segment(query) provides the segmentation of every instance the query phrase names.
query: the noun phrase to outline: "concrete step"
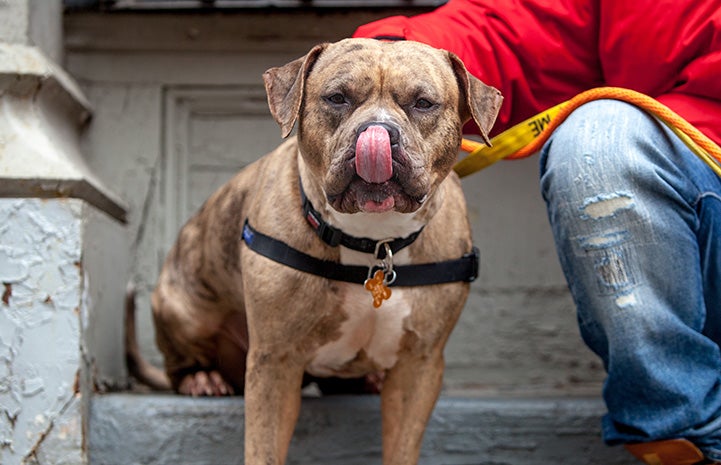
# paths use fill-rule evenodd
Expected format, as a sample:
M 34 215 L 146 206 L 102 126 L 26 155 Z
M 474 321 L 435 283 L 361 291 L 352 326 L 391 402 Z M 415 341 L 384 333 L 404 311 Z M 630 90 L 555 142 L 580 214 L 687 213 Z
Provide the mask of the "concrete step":
M 620 447 L 607 447 L 601 442 L 599 427 L 604 408 L 600 400 L 585 398 L 543 399 L 443 398 L 439 400 L 425 435 L 420 465 L 634 465 L 635 461 Z M 111 394 L 94 396 L 90 404 L 88 448 L 91 464 L 120 465 L 243 464 L 243 401 L 242 397 L 224 398 L 189 398 L 172 395 Z M 370 396 L 334 396 L 322 398 L 304 398 L 287 465 L 381 465 L 379 397 Z

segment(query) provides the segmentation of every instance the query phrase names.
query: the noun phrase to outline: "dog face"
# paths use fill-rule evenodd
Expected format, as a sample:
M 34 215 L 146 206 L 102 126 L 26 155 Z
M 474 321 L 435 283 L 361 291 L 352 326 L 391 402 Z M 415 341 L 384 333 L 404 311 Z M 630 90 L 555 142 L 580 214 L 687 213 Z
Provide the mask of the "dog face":
M 337 43 L 319 45 L 303 57 L 282 67 L 268 70 L 264 75 L 271 113 L 280 125 L 284 137 L 289 134 L 297 120 L 301 121 L 298 128 L 298 143 L 303 159 L 323 191 L 330 206 L 340 213 L 380 213 L 388 211 L 411 213 L 422 207 L 449 173 L 456 160 L 463 124 L 470 118 L 474 119 L 487 143 L 487 134 L 496 118 L 502 99 L 498 91 L 468 74 L 463 64 L 455 55 L 415 42 L 384 42 L 368 39 L 348 39 Z

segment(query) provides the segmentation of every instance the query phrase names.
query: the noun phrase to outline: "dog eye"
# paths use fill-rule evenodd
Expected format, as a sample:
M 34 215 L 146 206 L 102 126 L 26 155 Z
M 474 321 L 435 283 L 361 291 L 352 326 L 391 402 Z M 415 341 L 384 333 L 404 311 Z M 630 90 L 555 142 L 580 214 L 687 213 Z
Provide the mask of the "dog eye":
M 334 105 L 342 105 L 348 103 L 348 102 L 343 94 L 339 93 L 336 93 L 329 96 L 325 97 L 325 100 Z
M 415 103 L 414 106 L 415 109 L 422 110 L 426 110 L 430 109 L 435 106 L 435 104 L 428 100 L 423 98 L 419 98 Z

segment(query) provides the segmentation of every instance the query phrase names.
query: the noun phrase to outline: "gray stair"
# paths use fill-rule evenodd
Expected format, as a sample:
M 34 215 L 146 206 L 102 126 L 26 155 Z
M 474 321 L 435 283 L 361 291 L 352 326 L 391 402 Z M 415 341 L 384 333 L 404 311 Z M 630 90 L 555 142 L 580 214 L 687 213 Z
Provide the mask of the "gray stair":
M 621 447 L 606 447 L 600 440 L 599 421 L 604 409 L 600 400 L 586 398 L 532 399 L 442 398 L 437 405 L 426 433 L 420 465 L 632 465 L 636 463 Z M 172 395 L 109 394 L 94 396 L 90 404 L 88 449 L 91 464 L 120 465 L 243 464 L 243 398 L 189 398 Z M 381 465 L 379 398 L 371 396 L 336 396 L 321 398 L 304 398 L 287 465 Z

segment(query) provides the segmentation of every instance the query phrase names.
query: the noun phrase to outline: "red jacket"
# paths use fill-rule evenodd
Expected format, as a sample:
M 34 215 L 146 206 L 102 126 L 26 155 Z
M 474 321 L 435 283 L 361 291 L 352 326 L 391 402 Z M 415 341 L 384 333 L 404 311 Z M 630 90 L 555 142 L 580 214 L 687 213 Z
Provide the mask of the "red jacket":
M 451 0 L 433 12 L 412 17 L 395 16 L 362 26 L 354 33 L 356 37 L 389 36 L 414 40 L 454 52 L 461 57 L 470 72 L 485 82 L 501 90 L 505 99 L 493 134 L 588 89 L 605 85 L 629 88 L 656 98 L 678 113 L 717 143 L 721 143 L 721 0 Z

